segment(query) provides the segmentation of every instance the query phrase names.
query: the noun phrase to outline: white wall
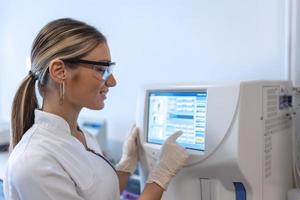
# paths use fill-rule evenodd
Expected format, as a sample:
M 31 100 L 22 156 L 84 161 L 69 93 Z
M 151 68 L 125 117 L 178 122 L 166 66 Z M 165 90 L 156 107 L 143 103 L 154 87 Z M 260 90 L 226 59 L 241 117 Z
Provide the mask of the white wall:
M 299 86 L 300 86 L 300 24 L 299 26 L 300 20 L 300 3 L 298 0 L 294 0 L 293 3 L 293 4 L 296 8 L 293 10 L 295 18 L 294 16 L 293 20 L 294 18 L 293 25 L 293 35 L 292 52 L 293 50 L 292 59 L 292 63 L 294 71 L 293 72 L 293 79 L 296 85 Z M 298 130 L 300 130 L 299 128 Z M 300 129 L 300 126 L 299 127 Z
M 1 0 L 0 5 L 0 25 L 0 54 L 1 66 L 0 81 L 1 87 L 0 112 L 2 118 L 9 119 L 12 98 L 19 83 L 28 71 L 25 66 L 26 58 L 29 54 L 32 41 L 39 29 L 49 21 L 61 17 L 73 17 L 87 22 L 97 27 L 107 36 L 110 46 L 113 60 L 117 62 L 115 74 L 118 84 L 116 88 L 112 88 L 104 110 L 97 112 L 84 111 L 84 115 L 104 118 L 108 119 L 108 130 L 110 140 L 120 143 L 134 122 L 137 92 L 139 85 L 151 83 L 165 83 L 215 81 L 249 79 L 282 79 L 286 78 L 285 61 L 286 40 L 285 25 L 285 0 L 228 0 L 224 1 L 210 0 L 163 0 L 159 1 L 143 0 L 112 0 L 108 1 L 92 0 L 81 1 L 77 0 L 52 0 L 45 1 L 29 0 L 25 1 L 9 0 Z M 112 154 L 118 155 L 120 151 L 120 145 Z

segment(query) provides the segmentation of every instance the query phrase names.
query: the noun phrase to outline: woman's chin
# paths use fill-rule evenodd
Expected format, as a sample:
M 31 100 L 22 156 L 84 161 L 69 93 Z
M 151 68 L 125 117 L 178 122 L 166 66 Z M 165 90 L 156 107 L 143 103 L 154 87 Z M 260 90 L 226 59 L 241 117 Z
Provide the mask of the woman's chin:
M 95 105 L 91 105 L 87 107 L 88 109 L 97 110 L 102 110 L 103 109 L 105 105 L 104 106 L 104 102 L 100 103 L 99 105 L 99 103 Z

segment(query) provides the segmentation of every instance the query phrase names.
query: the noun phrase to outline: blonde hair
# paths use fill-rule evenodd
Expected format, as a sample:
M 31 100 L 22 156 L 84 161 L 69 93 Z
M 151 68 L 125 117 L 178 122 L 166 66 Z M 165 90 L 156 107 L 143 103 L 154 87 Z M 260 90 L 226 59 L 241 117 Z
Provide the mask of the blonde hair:
M 31 69 L 29 73 L 22 82 L 15 95 L 12 106 L 11 123 L 12 132 L 11 139 L 11 148 L 14 148 L 21 139 L 24 134 L 34 123 L 34 111 L 38 106 L 37 98 L 35 92 L 35 83 L 38 79 L 38 87 L 40 92 L 43 85 L 47 84 L 48 74 L 48 66 L 51 60 L 58 58 L 64 60 L 73 59 L 77 59 L 85 56 L 101 43 L 107 42 L 105 36 L 92 26 L 80 21 L 68 18 L 61 19 L 55 20 L 43 27 L 34 40 L 31 52 Z

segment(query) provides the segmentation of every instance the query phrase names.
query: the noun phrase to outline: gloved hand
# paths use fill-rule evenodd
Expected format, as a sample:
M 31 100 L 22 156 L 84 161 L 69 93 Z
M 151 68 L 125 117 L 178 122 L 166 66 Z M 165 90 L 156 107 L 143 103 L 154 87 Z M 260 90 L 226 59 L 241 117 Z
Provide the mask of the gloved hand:
M 154 182 L 159 185 L 164 189 L 166 190 L 169 183 L 172 177 L 177 174 L 178 171 L 183 167 L 187 160 L 188 160 L 189 156 L 188 152 L 182 147 L 176 143 L 177 138 L 181 136 L 182 135 L 182 131 L 178 131 L 173 134 L 167 138 L 163 146 L 162 147 L 157 165 L 154 168 L 150 173 L 150 174 L 148 178 L 147 183 L 151 183 Z
M 131 132 L 126 140 L 123 145 L 123 151 L 121 159 L 117 165 L 116 168 L 117 171 L 129 172 L 129 173 L 133 174 L 135 170 L 137 164 L 138 156 L 138 148 L 139 132 L 138 128 L 134 126 L 131 130 Z

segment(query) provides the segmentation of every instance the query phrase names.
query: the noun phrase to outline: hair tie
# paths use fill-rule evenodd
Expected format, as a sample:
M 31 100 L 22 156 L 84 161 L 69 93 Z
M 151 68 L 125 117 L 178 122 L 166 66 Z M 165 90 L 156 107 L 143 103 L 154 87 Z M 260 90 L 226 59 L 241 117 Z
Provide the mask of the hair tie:
M 36 73 L 33 73 L 30 69 L 28 73 L 28 74 L 34 81 L 38 79 L 37 78 L 35 74 Z

